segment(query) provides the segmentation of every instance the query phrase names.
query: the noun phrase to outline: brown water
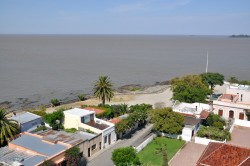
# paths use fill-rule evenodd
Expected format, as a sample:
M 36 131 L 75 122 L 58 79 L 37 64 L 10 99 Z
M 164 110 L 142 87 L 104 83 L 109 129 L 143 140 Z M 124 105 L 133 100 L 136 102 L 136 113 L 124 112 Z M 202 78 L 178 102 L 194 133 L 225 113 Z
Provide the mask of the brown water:
M 209 52 L 209 71 L 223 73 L 226 77 L 235 76 L 241 79 L 245 79 L 250 80 L 250 38 L 234 38 L 215 36 L 138 36 L 92 35 L 0 35 L 0 102 L 7 101 L 12 101 L 13 105 L 19 105 L 26 102 L 26 105 L 35 105 L 41 103 L 49 103 L 50 98 L 58 98 L 64 100 L 68 100 L 75 97 L 80 93 L 90 93 L 93 85 L 93 81 L 97 79 L 99 75 L 108 75 L 114 83 L 116 87 L 127 84 L 153 84 L 157 81 L 161 81 L 168 80 L 175 76 L 179 76 L 191 73 L 200 73 L 205 71 L 206 59 L 206 53 Z

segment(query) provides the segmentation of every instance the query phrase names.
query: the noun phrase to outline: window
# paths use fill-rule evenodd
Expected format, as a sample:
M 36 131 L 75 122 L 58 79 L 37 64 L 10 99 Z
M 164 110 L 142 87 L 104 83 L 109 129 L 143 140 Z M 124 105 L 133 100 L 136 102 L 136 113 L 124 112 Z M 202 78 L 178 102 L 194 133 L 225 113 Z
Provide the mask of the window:
M 105 136 L 104 139 L 104 143 L 107 143 L 107 136 Z
M 94 144 L 93 146 L 92 144 L 91 150 L 95 150 L 96 148 L 96 144 Z
M 223 110 L 221 108 L 218 112 L 219 117 L 220 116 L 223 116 Z
M 81 117 L 81 123 L 88 123 L 90 120 L 90 116 L 85 116 Z
M 244 113 L 239 113 L 239 118 L 240 120 L 244 120 Z

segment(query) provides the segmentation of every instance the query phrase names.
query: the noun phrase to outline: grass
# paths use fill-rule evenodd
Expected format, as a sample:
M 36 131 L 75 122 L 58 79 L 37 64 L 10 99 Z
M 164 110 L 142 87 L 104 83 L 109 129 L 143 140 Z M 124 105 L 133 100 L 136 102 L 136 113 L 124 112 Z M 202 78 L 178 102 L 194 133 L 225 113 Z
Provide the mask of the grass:
M 150 143 L 140 152 L 138 154 L 139 158 L 141 162 L 144 166 L 158 166 L 162 165 L 162 155 L 161 153 L 157 154 L 156 151 L 158 150 L 155 150 L 161 146 L 159 145 L 165 144 L 166 146 L 166 148 L 168 160 L 169 161 L 182 146 L 184 143 L 184 141 L 180 140 L 167 138 L 163 137 L 157 137 Z

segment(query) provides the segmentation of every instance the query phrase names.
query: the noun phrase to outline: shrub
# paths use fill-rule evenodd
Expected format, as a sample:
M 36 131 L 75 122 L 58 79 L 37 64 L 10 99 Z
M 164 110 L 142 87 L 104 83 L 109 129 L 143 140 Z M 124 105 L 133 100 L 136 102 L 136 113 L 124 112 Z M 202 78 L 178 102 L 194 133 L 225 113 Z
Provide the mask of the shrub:
M 51 99 L 50 101 L 52 105 L 52 106 L 56 106 L 60 105 L 60 103 L 58 99 Z
M 210 114 L 206 120 L 204 122 L 203 120 L 203 125 L 205 126 L 209 126 L 218 127 L 219 129 L 223 129 L 223 126 L 227 124 L 226 123 L 225 120 L 220 117 L 220 116 L 213 113 L 210 113 Z
M 45 126 L 40 126 L 36 128 L 35 131 L 36 132 L 43 130 L 46 130 L 48 128 Z
M 202 126 L 197 133 L 198 136 L 201 137 L 206 137 L 206 138 L 215 140 L 222 141 L 227 140 L 227 141 L 231 140 L 231 135 L 229 131 L 225 130 L 221 130 L 215 127 L 206 127 Z
M 66 109 L 64 108 L 60 108 L 58 109 L 52 113 L 46 114 L 44 117 L 45 122 L 47 122 L 52 128 L 53 129 L 63 128 L 62 123 L 64 117 L 64 113 L 62 112 Z M 58 125 L 57 123 L 58 119 L 60 121 Z
M 74 133 L 78 130 L 74 128 L 67 128 L 69 129 L 64 129 L 65 132 L 72 133 Z
M 79 93 L 78 98 L 80 101 L 84 101 L 85 99 L 85 94 L 80 94 Z

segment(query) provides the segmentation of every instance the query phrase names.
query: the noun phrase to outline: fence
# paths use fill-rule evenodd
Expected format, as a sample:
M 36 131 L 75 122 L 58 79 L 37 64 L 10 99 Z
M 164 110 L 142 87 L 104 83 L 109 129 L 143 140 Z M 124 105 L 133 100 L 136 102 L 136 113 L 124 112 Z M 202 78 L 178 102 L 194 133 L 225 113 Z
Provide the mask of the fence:
M 225 143 L 226 141 L 227 140 L 223 141 L 218 141 L 205 138 L 197 137 L 195 137 L 195 143 L 206 145 L 210 144 L 208 143 L 210 142 L 214 142 Z
M 156 137 L 154 134 L 152 135 L 143 142 L 138 146 L 134 149 L 137 151 L 137 153 L 141 151 L 146 145 L 147 147 L 147 143 L 148 144 Z

